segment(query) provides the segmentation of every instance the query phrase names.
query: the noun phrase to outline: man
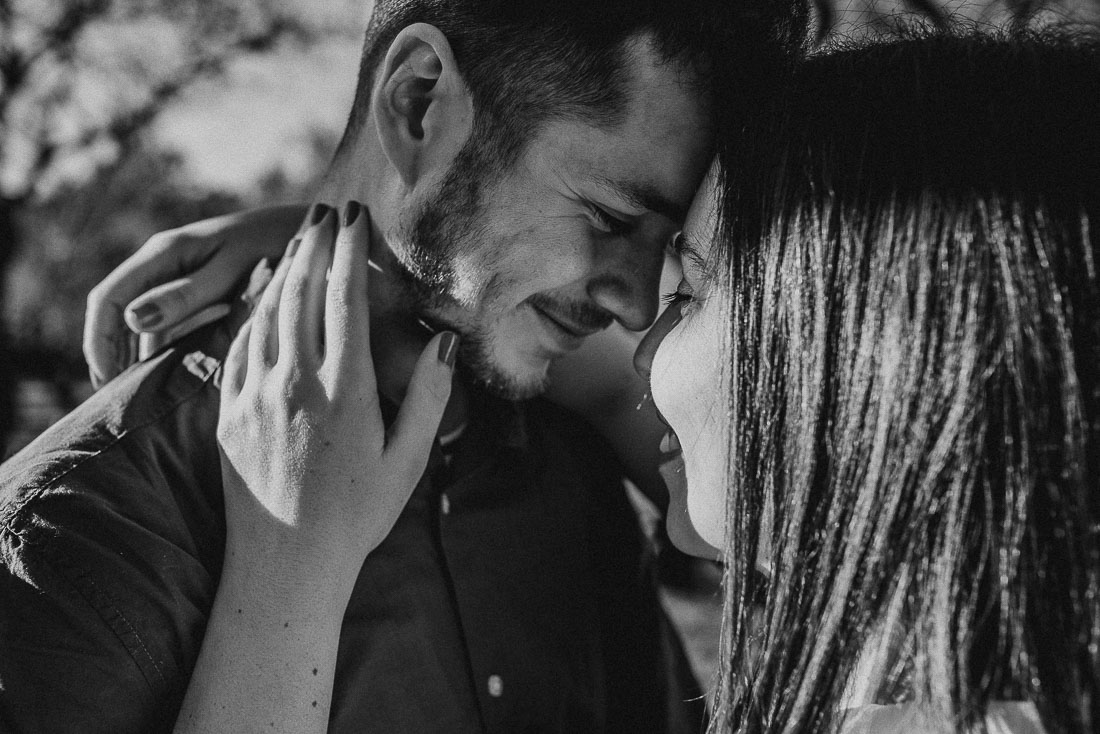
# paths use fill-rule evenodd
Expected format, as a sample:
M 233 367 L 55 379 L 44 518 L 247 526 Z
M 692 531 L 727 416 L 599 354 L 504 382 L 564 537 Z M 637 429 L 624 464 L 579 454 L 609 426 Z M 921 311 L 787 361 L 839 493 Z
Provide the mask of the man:
M 433 328 L 462 333 L 459 388 L 428 470 L 390 536 L 365 562 L 344 618 L 330 720 L 331 731 L 698 731 L 669 667 L 681 660 L 677 646 L 661 642 L 665 623 L 640 561 L 642 546 L 608 449 L 582 422 L 542 401 L 511 402 L 543 391 L 550 365 L 614 321 L 637 331 L 653 321 L 664 243 L 675 233 L 711 157 L 709 75 L 716 72 L 717 49 L 766 47 L 774 29 L 766 15 L 743 17 L 719 0 L 664 3 L 643 1 L 514 3 L 477 0 L 381 1 L 371 16 L 354 110 L 319 201 L 362 200 L 370 211 L 376 265 L 370 292 L 374 358 L 380 394 L 399 403 L 416 356 Z M 217 444 L 218 367 L 231 335 L 225 323 L 201 330 L 114 381 L 0 470 L 0 719 L 10 730 L 150 732 L 171 727 L 196 657 L 221 566 L 224 526 Z

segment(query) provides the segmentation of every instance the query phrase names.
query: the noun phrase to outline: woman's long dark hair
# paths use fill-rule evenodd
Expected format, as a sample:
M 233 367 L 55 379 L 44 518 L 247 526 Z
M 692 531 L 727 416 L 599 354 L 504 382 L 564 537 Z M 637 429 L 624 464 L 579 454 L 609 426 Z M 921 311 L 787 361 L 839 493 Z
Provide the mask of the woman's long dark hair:
M 858 664 L 870 664 L 878 703 L 911 702 L 962 731 L 982 731 L 985 706 L 995 699 L 1034 701 L 1047 732 L 1096 732 L 1100 726 L 1100 289 L 1096 258 L 1100 240 L 1100 45 L 1091 40 L 1049 34 L 1007 37 L 936 35 L 837 51 L 804 61 L 762 95 L 732 105 L 722 152 L 720 271 L 731 289 L 732 425 L 723 660 L 712 731 L 799 733 L 833 731 Z M 757 563 L 772 566 L 770 580 L 755 573 Z M 890 651 L 879 657 L 860 655 L 870 648 Z

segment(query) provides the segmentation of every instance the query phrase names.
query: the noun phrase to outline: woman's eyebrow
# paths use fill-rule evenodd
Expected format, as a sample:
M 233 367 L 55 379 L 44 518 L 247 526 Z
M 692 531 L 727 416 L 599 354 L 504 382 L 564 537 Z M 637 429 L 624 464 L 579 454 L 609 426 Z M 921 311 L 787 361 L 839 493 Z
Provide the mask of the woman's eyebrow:
M 688 240 L 687 235 L 683 232 L 679 232 L 674 240 L 673 247 L 678 255 L 686 259 L 699 269 L 704 269 L 706 265 L 706 260 L 699 250 L 694 247 Z

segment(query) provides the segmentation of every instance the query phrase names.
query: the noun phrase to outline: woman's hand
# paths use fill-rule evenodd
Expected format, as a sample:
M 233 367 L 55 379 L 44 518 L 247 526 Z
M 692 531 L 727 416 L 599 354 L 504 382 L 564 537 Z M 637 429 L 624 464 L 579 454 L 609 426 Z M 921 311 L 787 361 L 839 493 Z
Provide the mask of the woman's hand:
M 447 332 L 434 337 L 421 354 L 396 420 L 388 432 L 383 425 L 369 342 L 368 271 L 369 216 L 359 204 L 348 205 L 338 236 L 334 211 L 318 209 L 297 250 L 283 257 L 248 324 L 235 338 L 224 366 L 218 436 L 221 451 L 227 527 L 226 551 L 221 579 L 201 651 L 177 724 L 177 731 L 235 732 L 262 728 L 266 731 L 321 732 L 326 730 L 342 617 L 364 558 L 386 537 L 423 473 L 449 395 L 457 337 Z
M 307 575 L 346 573 L 352 583 L 366 555 L 385 538 L 421 476 L 450 391 L 456 336 L 448 332 L 434 337 L 420 357 L 390 437 L 382 422 L 369 341 L 368 264 L 369 216 L 358 203 L 350 203 L 334 247 L 336 212 L 319 206 L 298 248 L 282 260 L 247 326 L 237 336 L 228 355 L 223 376 L 218 436 L 223 457 L 229 552 L 249 554 L 251 564 L 298 566 Z
M 165 343 L 203 324 L 202 314 L 224 315 L 225 311 L 204 311 L 204 307 L 228 301 L 244 276 L 262 257 L 277 259 L 305 216 L 304 206 L 285 206 L 253 210 L 210 219 L 154 235 L 139 250 L 121 264 L 88 294 L 83 347 L 93 383 L 97 388 L 130 365 L 137 357 L 135 333 L 163 335 Z

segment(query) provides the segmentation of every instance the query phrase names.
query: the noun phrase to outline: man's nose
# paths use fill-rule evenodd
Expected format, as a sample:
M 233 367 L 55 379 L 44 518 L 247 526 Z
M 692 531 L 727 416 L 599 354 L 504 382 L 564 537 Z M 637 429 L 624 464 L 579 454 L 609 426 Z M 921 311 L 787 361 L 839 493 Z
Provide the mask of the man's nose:
M 627 329 L 637 332 L 646 328 L 654 321 L 658 310 L 660 277 L 664 260 L 662 247 L 643 244 L 625 239 L 617 242 L 605 244 L 599 271 L 589 282 L 587 290 L 594 302 L 610 313 Z

